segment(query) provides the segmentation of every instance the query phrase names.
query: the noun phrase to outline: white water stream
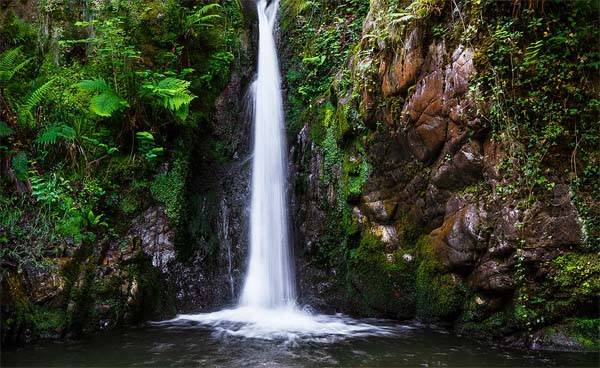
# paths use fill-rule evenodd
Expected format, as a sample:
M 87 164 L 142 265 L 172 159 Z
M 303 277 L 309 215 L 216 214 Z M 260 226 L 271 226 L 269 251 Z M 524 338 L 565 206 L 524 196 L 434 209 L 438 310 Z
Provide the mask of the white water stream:
M 267 339 L 333 341 L 353 336 L 388 335 L 393 333 L 390 328 L 361 322 L 342 315 L 320 315 L 311 313 L 298 307 L 295 300 L 294 272 L 291 261 L 287 219 L 287 200 L 285 192 L 286 176 L 286 149 L 284 129 L 284 118 L 277 50 L 273 32 L 275 26 L 279 0 L 258 0 L 259 36 L 258 75 L 252 87 L 254 104 L 254 144 L 250 230 L 250 256 L 248 270 L 238 307 L 217 312 L 191 315 L 179 315 L 173 320 L 162 322 L 168 324 L 178 322 L 192 321 L 211 326 L 218 332 L 243 337 Z

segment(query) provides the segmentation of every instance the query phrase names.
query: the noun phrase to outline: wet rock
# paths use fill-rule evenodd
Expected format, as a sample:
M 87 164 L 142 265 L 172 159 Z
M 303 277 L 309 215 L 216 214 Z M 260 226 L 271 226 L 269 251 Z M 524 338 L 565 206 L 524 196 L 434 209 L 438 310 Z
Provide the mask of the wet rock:
M 441 149 L 446 138 L 447 120 L 441 116 L 442 108 L 443 80 L 441 71 L 435 71 L 419 82 L 415 93 L 405 106 L 402 113 L 405 126 L 408 147 L 414 157 L 423 162 L 428 162 L 435 158 Z
M 476 263 L 479 257 L 479 253 L 485 248 L 485 242 L 484 232 L 480 225 L 485 219 L 486 213 L 482 207 L 474 204 L 470 204 L 465 206 L 454 214 L 446 218 L 440 228 L 434 230 L 431 234 L 431 238 L 441 262 L 447 270 L 464 269 L 472 269 Z
M 473 140 L 464 146 L 449 160 L 441 165 L 435 175 L 433 176 L 432 181 L 436 186 L 442 189 L 455 190 L 469 185 L 476 181 L 481 176 L 482 164 L 483 160 L 480 142 Z
M 398 203 L 394 200 L 378 200 L 370 202 L 365 201 L 364 204 L 367 213 L 369 214 L 376 220 L 383 223 L 388 222 L 394 215 Z M 368 200 L 369 195 L 363 197 Z
M 371 233 L 376 236 L 383 242 L 387 244 L 394 245 L 394 246 L 398 244 L 398 235 L 396 230 L 394 226 L 389 225 L 385 226 L 379 225 L 380 226 L 375 226 L 370 229 Z
M 446 67 L 445 80 L 445 87 L 444 96 L 445 100 L 449 100 L 458 96 L 463 95 L 469 90 L 470 82 L 475 72 L 473 62 L 474 50 L 463 45 L 459 45 L 452 55 L 452 62 Z
M 451 195 L 450 191 L 443 190 L 432 184 L 429 184 L 426 190 L 425 201 L 425 208 L 423 220 L 429 224 L 434 228 L 441 226 L 444 220 L 444 217 L 446 213 L 445 204 Z
M 65 282 L 59 271 L 61 266 L 66 262 L 66 259 L 61 259 L 54 263 L 44 266 L 36 265 L 29 263 L 25 265 L 24 270 L 25 271 L 29 287 L 30 300 L 34 303 L 47 303 L 59 296 L 64 291 Z
M 527 249 L 549 247 L 566 247 L 573 246 L 577 247 L 584 244 L 584 237 L 582 229 L 582 225 L 577 210 L 572 202 L 568 184 L 558 184 L 553 190 L 553 197 L 551 201 L 538 201 L 533 206 L 525 215 L 525 223 L 523 234 L 525 241 L 524 247 Z
M 394 54 L 391 62 L 383 65 L 380 75 L 380 79 L 382 79 L 382 90 L 384 97 L 399 94 L 405 92 L 407 88 L 414 84 L 423 64 L 421 33 L 419 28 L 415 28 L 410 34 L 407 41 L 399 53 Z
M 168 270 L 168 263 L 175 258 L 175 250 L 172 240 L 173 236 L 169 222 L 163 206 L 159 206 L 150 208 L 132 222 L 132 226 L 130 231 L 130 235 L 139 237 L 143 251 L 152 258 L 152 265 L 158 268 L 165 274 Z
M 502 142 L 497 142 L 490 138 L 484 142 L 483 147 L 483 157 L 484 177 L 489 180 L 498 181 L 501 177 L 499 172 L 498 167 L 501 161 L 506 158 L 505 150 L 504 146 Z
M 516 280 L 513 273 L 514 261 L 510 260 L 503 262 L 495 260 L 490 260 L 477 267 L 471 276 L 473 285 L 475 289 L 490 292 L 504 292 L 512 290 L 516 287 Z
M 503 256 L 512 253 L 517 247 L 519 239 L 519 232 L 518 228 L 520 226 L 521 211 L 507 206 L 502 208 L 496 215 L 496 225 L 490 237 L 490 246 L 489 253 L 493 256 Z

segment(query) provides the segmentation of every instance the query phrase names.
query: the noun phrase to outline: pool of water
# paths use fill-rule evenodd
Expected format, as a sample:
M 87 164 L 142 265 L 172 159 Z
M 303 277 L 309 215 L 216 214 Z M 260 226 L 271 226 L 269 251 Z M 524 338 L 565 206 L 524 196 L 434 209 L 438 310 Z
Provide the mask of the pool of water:
M 444 366 L 467 367 L 523 367 L 553 366 L 576 367 L 599 367 L 598 354 L 564 353 L 518 350 L 488 345 L 449 333 L 441 329 L 419 325 L 403 325 L 377 320 L 378 325 L 383 325 L 394 333 L 386 336 L 368 336 L 331 340 L 302 340 L 276 339 L 268 340 L 235 336 L 201 324 L 190 323 L 165 326 L 156 326 L 102 334 L 84 340 L 40 343 L 20 348 L 2 349 L 1 367 L 28 366 L 66 367 L 95 366 L 109 367 L 140 366 L 169 367 L 180 366 L 209 367 L 322 367 L 341 366 L 364 367 L 440 367 Z

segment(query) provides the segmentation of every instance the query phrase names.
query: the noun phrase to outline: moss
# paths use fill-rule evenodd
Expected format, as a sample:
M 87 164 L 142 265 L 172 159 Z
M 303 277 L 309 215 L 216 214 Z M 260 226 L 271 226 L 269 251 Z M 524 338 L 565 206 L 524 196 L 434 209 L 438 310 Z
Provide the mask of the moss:
M 422 237 L 417 244 L 418 249 L 421 261 L 416 271 L 416 301 L 417 315 L 422 318 L 427 319 L 453 319 L 459 314 L 461 310 L 466 288 L 458 275 L 442 273 L 442 267 L 436 259 L 432 246 L 429 242 L 427 237 Z
M 501 336 L 510 332 L 509 321 L 509 317 L 506 312 L 497 312 L 482 320 L 478 321 L 468 320 L 470 321 L 463 320 L 458 323 L 456 327 L 458 332 L 466 334 L 492 336 Z
M 376 236 L 369 234 L 363 234 L 358 248 L 350 251 L 348 269 L 350 292 L 359 298 L 364 305 L 388 316 L 398 318 L 408 318 L 414 315 L 414 270 L 411 263 L 406 262 L 400 257 L 386 258 L 385 245 Z
M 570 328 L 568 330 L 576 340 L 584 346 L 586 350 L 595 351 L 600 351 L 600 318 L 589 319 L 587 318 L 577 318 L 566 321 Z

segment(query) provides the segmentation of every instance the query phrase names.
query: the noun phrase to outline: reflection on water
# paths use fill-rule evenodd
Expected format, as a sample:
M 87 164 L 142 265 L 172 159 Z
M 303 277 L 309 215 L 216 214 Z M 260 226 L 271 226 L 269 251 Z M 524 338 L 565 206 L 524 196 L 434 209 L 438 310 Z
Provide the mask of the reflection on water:
M 588 354 L 521 351 L 490 346 L 455 336 L 447 332 L 417 325 L 410 327 L 386 323 L 380 326 L 394 331 L 393 336 L 377 336 L 349 338 L 328 343 L 303 340 L 290 344 L 288 340 L 269 340 L 239 337 L 217 331 L 207 326 L 190 322 L 168 327 L 158 326 L 101 335 L 85 340 L 66 342 L 45 343 L 2 352 L 1 367 L 22 366 L 54 366 L 67 367 L 90 366 L 114 367 L 131 366 L 157 366 L 164 367 L 187 366 L 204 367 L 208 366 L 227 367 L 320 367 L 341 366 L 364 367 L 441 367 L 445 366 L 472 367 L 536 367 L 541 366 L 598 367 L 598 354 Z

